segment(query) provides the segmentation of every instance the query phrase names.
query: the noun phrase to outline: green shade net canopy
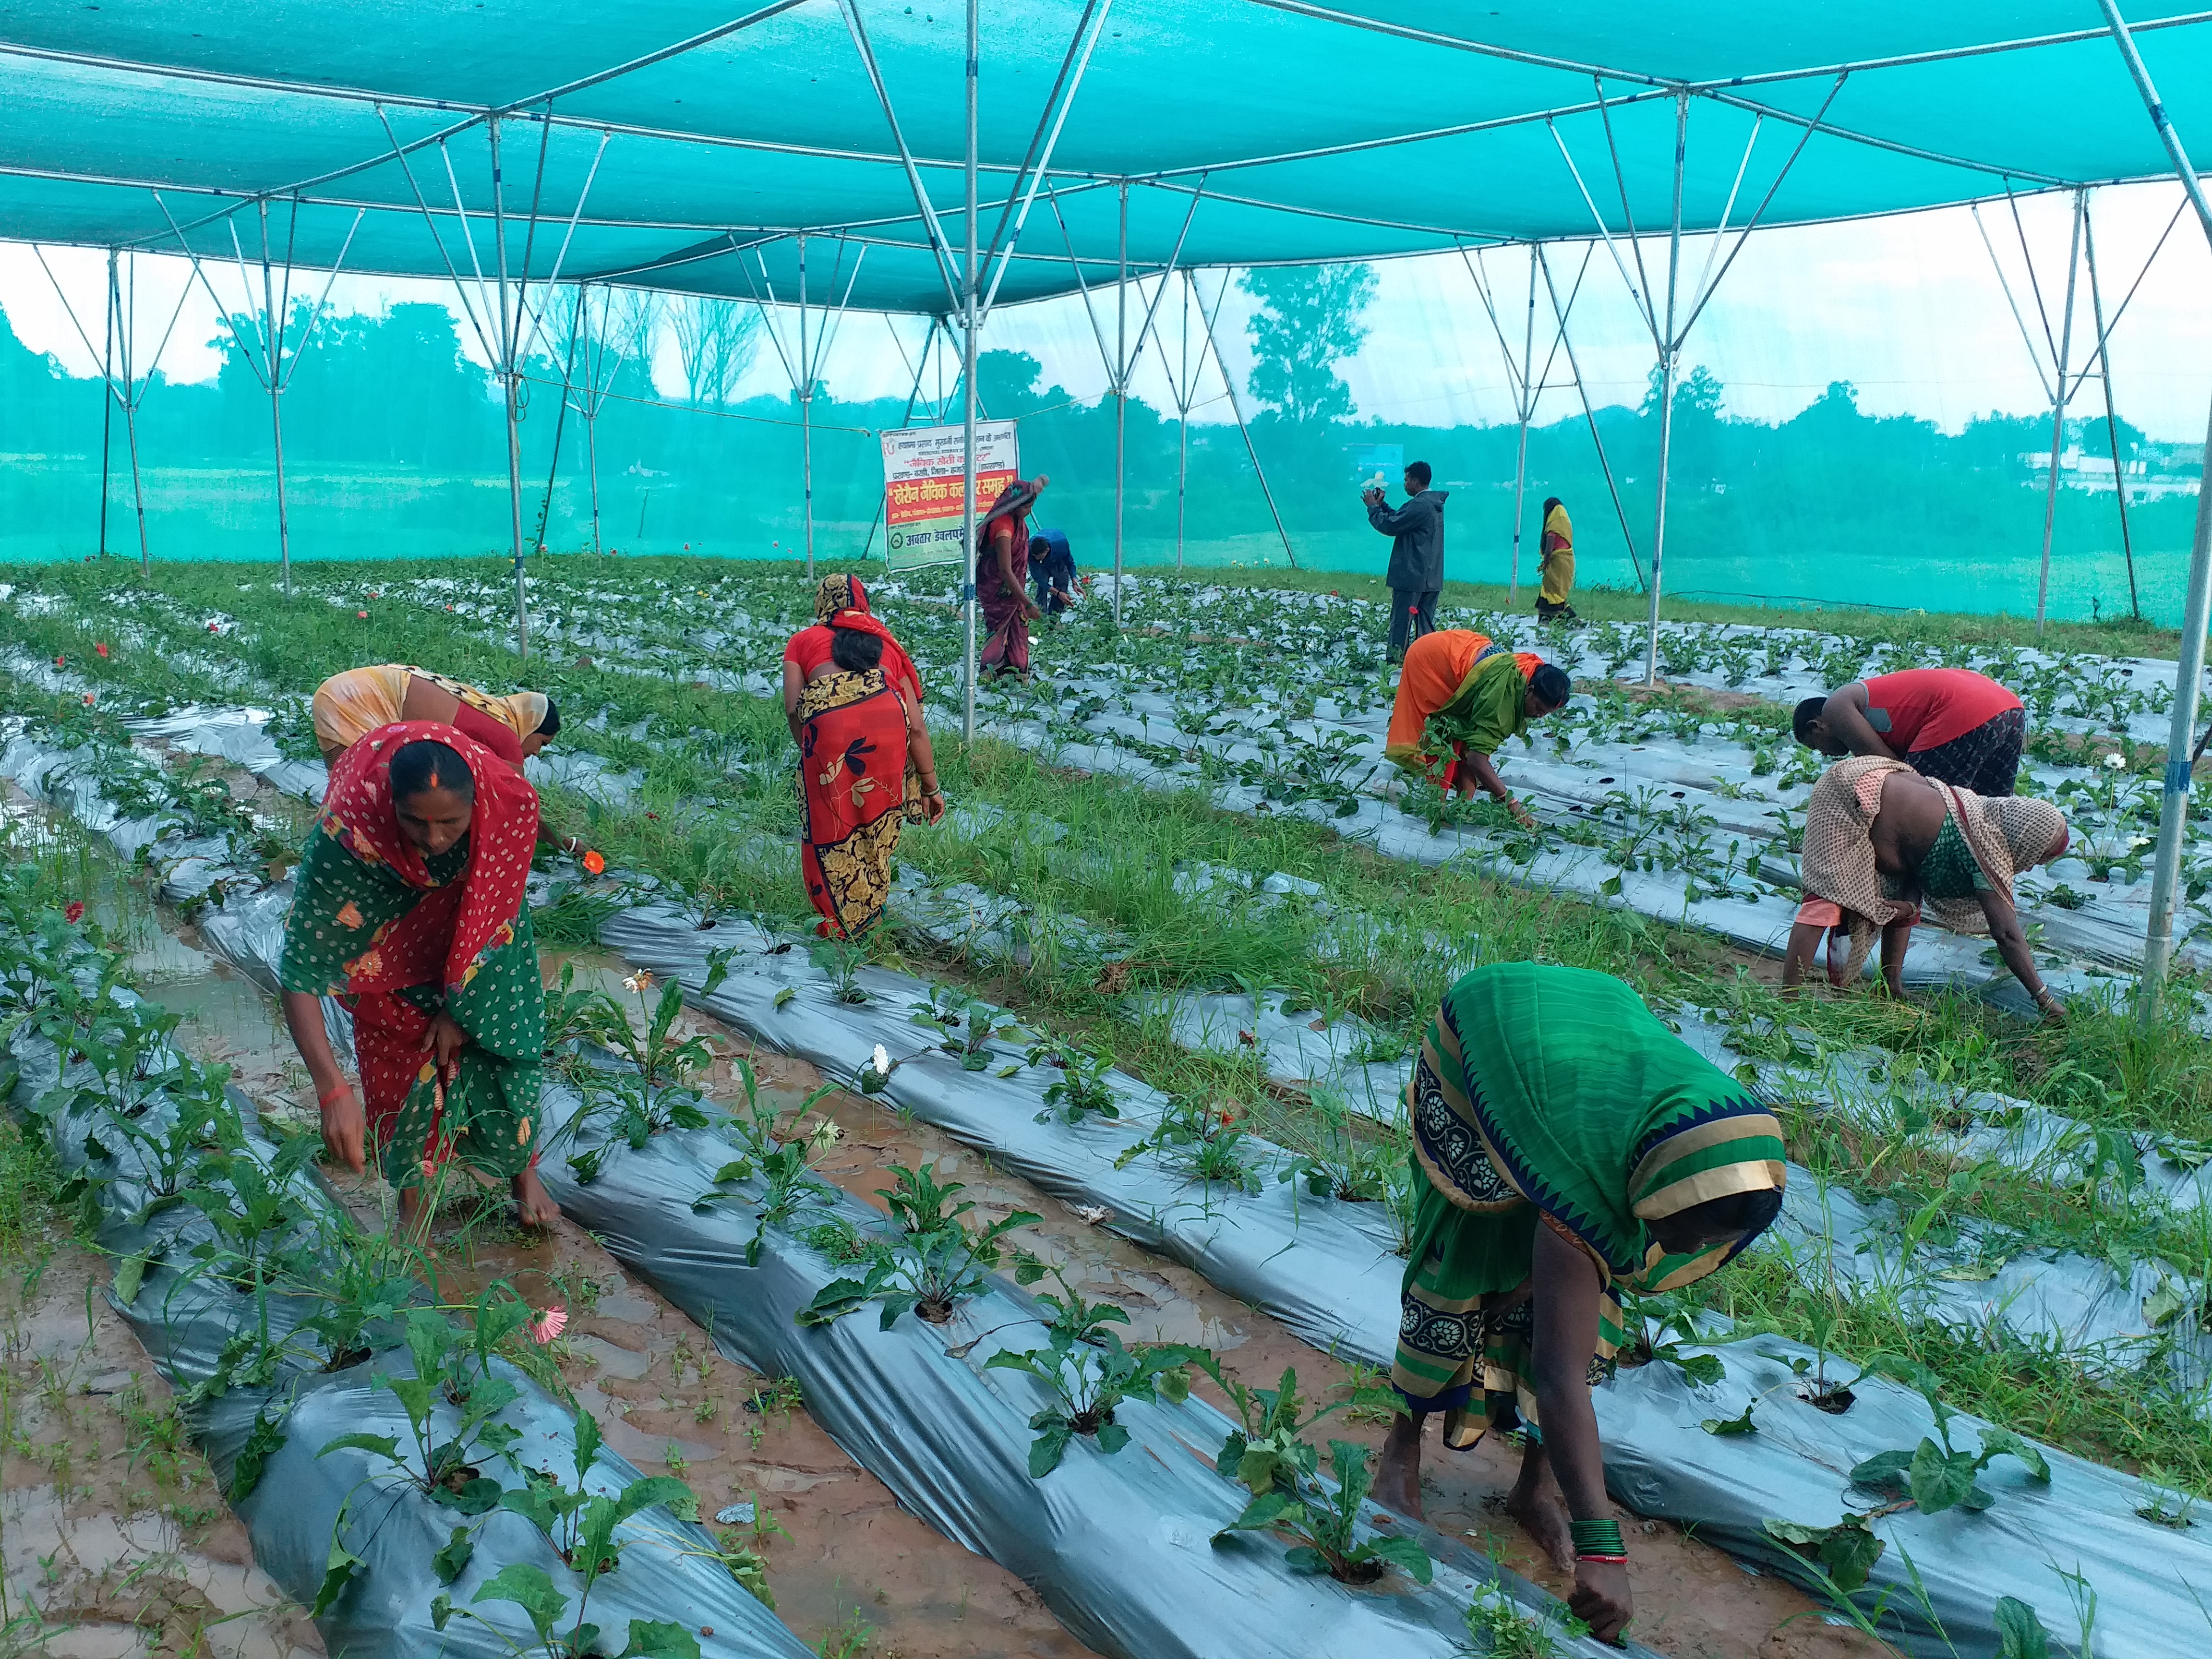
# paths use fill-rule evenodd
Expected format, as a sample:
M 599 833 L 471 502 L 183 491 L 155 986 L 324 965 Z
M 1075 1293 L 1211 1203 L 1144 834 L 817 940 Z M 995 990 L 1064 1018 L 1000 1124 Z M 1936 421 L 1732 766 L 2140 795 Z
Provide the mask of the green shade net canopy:
M 1665 233 L 1673 218 L 1679 118 L 1683 228 L 1813 222 L 2169 173 L 2168 163 L 2094 3 L 1801 7 L 1700 4 L 1316 5 L 1290 0 L 986 0 L 981 9 L 978 237 L 999 301 L 1042 298 L 1114 278 L 1126 248 L 1132 270 L 1379 258 L 1489 242 Z M 166 0 L 159 7 L 20 0 L 0 9 L 0 228 L 16 239 L 259 260 L 264 200 L 272 258 L 299 266 L 475 281 L 506 274 L 785 302 L 798 296 L 800 233 L 809 238 L 809 292 L 863 309 L 943 314 L 957 309 L 965 225 L 964 11 L 949 0 L 791 0 L 744 12 L 683 0 L 607 5 L 569 0 Z M 2139 46 L 2184 134 L 2212 133 L 2212 12 L 2134 19 Z M 1664 279 L 1622 258 L 1639 293 Z

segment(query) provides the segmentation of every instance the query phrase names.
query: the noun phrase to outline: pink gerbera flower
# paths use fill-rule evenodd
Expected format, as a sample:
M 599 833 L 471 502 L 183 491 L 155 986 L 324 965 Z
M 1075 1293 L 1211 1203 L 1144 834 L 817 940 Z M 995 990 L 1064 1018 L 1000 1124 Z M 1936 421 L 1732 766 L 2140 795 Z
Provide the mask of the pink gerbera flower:
M 568 1322 L 568 1315 L 564 1306 L 557 1304 L 546 1310 L 541 1316 L 529 1324 L 527 1328 L 533 1340 L 542 1346 L 549 1344 L 561 1334 Z

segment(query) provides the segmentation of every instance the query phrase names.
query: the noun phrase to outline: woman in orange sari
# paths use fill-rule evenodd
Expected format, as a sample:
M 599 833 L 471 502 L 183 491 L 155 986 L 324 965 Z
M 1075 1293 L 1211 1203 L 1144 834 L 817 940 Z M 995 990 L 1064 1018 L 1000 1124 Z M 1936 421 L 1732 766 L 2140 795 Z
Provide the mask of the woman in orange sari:
M 832 617 L 830 659 L 809 672 L 793 711 L 800 753 L 798 782 L 801 812 L 801 862 L 810 901 L 822 917 L 817 931 L 830 938 L 859 939 L 880 922 L 891 886 L 892 861 L 903 823 L 909 817 L 934 825 L 946 811 L 928 736 L 915 704 L 886 678 L 886 642 L 878 633 L 853 626 L 849 614 Z M 918 792 L 909 805 L 906 786 L 910 778 Z
M 1499 779 L 1492 757 L 1503 743 L 1522 730 L 1528 720 L 1555 713 L 1571 696 L 1571 683 L 1564 671 L 1530 653 L 1514 653 L 1472 630 L 1444 629 L 1425 635 L 1407 647 L 1386 739 L 1385 758 L 1416 775 L 1436 776 L 1442 787 L 1471 799 L 1478 784 L 1508 809 L 1523 827 L 1534 828 L 1535 821 Z M 1428 723 L 1440 717 L 1464 733 L 1449 741 L 1452 761 L 1447 765 L 1425 740 Z

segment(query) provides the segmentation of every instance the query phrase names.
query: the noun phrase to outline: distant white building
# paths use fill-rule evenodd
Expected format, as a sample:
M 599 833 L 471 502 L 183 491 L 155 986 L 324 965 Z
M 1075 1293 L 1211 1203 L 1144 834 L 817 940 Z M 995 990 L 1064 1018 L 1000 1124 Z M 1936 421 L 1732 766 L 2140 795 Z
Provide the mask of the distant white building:
M 2126 480 L 2130 499 L 2150 500 L 2170 495 L 2198 493 L 2203 451 L 2200 446 L 2144 445 L 2138 458 L 2121 463 L 2118 473 Z M 2116 469 L 2111 454 L 2086 451 L 2078 445 L 2062 450 L 2059 459 L 2060 487 L 2094 493 L 2114 490 Z M 2019 453 L 2018 459 L 2027 470 L 2033 487 L 2045 488 L 2051 456 L 2047 449 Z

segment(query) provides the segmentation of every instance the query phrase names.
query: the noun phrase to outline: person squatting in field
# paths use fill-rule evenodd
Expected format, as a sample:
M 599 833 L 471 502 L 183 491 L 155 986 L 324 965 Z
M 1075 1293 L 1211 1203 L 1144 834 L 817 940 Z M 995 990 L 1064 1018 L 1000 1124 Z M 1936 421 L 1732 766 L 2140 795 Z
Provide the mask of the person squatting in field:
M 1859 756 L 1830 768 L 1815 784 L 1808 804 L 1800 871 L 1804 901 L 1791 931 L 1783 975 L 1786 993 L 1801 984 L 1824 933 L 1827 936 L 1829 982 L 1838 987 L 1856 984 L 1879 929 L 1885 981 L 1891 995 L 1903 996 L 1902 972 L 1911 927 L 1923 915 L 1953 933 L 1990 935 L 2002 958 L 2047 1017 L 2062 1017 L 2061 1006 L 2040 978 L 2016 911 L 2013 883 L 2016 873 L 2062 857 L 2070 837 L 2064 815 L 2049 801 L 2012 795 L 1989 797 L 1924 777 L 1899 760 Z M 1848 936 L 1848 954 L 1839 965 L 1836 953 L 1840 939 Z
M 1787 1158 L 1779 1123 L 1743 1086 L 1686 1046 L 1620 981 L 1585 969 L 1504 962 L 1475 969 L 1450 988 L 1431 1024 L 1407 1091 L 1416 1208 L 1392 1381 L 1403 1403 L 1383 1447 L 1373 1498 L 1384 1510 L 1419 1520 L 1421 1439 L 1427 1418 L 1442 1413 L 1444 1447 L 1465 1450 L 1490 1431 L 1524 1431 L 1526 1450 L 1506 1508 L 1576 1583 L 1568 1606 L 1601 1639 L 1617 1641 L 1633 1613 L 1623 1535 L 1607 1500 L 1602 1449 L 1589 1393 L 1630 1338 L 1618 1297 L 1669 1291 L 1705 1277 L 1739 1253 L 1779 1214 Z
M 551 699 L 540 692 L 521 691 L 501 698 L 460 682 L 410 665 L 381 665 L 346 671 L 324 680 L 312 696 L 311 714 L 316 738 L 326 763 L 334 764 L 341 755 L 368 732 L 401 721 L 426 721 L 454 727 L 516 769 L 560 731 L 560 715 Z
M 456 728 L 428 721 L 388 724 L 353 744 L 334 764 L 321 812 L 303 850 L 277 969 L 285 1020 L 318 1092 L 325 1142 L 337 1160 L 358 1173 L 375 1157 L 410 1226 L 424 1216 L 424 1188 L 452 1162 L 509 1182 L 524 1224 L 550 1225 L 558 1211 L 535 1174 L 544 1030 L 544 991 L 525 891 L 540 817 L 538 795 L 515 769 Z M 341 1073 L 326 1032 L 320 998 L 332 996 L 351 1012 L 361 1098 Z
M 1471 799 L 1478 784 L 1504 805 L 1525 829 L 1537 823 L 1499 779 L 1492 758 L 1498 747 L 1534 720 L 1553 714 L 1571 698 L 1573 686 L 1565 671 L 1532 653 L 1512 652 L 1472 630 L 1448 629 L 1422 635 L 1406 652 L 1386 738 L 1385 759 L 1416 775 L 1437 775 L 1442 787 Z M 1461 734 L 1431 745 L 1425 732 L 1433 720 Z M 1448 745 L 1453 758 L 1448 767 L 1433 749 Z
M 2026 710 L 2016 695 L 1985 676 L 1961 668 L 1909 669 L 1850 682 L 1828 695 L 1803 699 L 1794 710 L 1793 728 L 1797 742 L 1834 758 L 1855 756 L 1902 761 L 1924 776 L 1991 798 L 2013 795 L 2025 736 Z

